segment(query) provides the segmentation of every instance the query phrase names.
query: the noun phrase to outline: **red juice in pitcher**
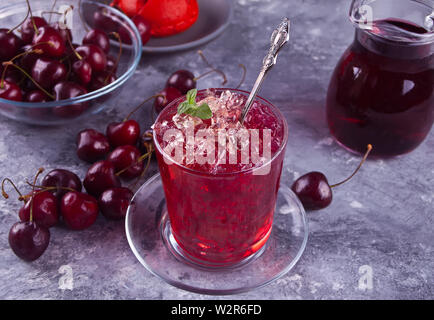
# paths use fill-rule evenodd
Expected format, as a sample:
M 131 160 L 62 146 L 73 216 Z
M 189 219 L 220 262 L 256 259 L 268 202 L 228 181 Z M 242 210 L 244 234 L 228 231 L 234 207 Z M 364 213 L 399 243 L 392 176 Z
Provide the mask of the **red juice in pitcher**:
M 434 121 L 434 38 L 432 32 L 422 26 L 406 20 L 389 18 L 381 20 L 375 20 L 369 28 L 357 28 L 354 43 L 347 49 L 336 68 L 329 86 L 327 101 L 327 118 L 330 131 L 339 143 L 352 150 L 363 153 L 368 143 L 373 145 L 373 154 L 380 156 L 393 156 L 410 152 L 422 143 L 430 131 Z

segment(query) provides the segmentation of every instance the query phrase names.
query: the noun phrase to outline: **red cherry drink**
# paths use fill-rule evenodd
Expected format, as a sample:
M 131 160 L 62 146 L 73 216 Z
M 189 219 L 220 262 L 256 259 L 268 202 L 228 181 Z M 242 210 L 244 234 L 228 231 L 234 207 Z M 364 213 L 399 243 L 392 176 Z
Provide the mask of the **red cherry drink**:
M 428 35 L 428 31 L 407 21 L 389 19 L 374 22 L 372 31 L 357 30 L 354 42 L 344 54 L 336 68 L 329 86 L 327 102 L 327 118 L 331 132 L 341 144 L 354 151 L 363 153 L 367 144 L 372 144 L 374 148 L 372 154 L 385 157 L 407 153 L 413 150 L 422 143 L 430 131 L 434 121 L 434 41 L 415 44 L 402 41 L 394 41 L 383 38 L 386 30 L 392 29 L 396 32 L 410 32 L 416 35 Z
M 239 121 L 241 111 L 248 97 L 248 92 L 229 89 L 212 89 L 199 91 L 197 96 L 198 106 L 206 101 L 213 113 L 212 119 L 205 120 L 185 114 L 177 114 L 178 105 L 185 101 L 185 97 L 174 101 L 160 113 L 154 126 L 154 139 L 159 167 L 165 193 L 167 208 L 173 236 L 188 258 L 202 265 L 217 266 L 235 264 L 252 255 L 263 247 L 271 232 L 274 213 L 288 134 L 287 123 L 279 110 L 265 100 L 258 97 L 242 125 Z M 182 142 L 182 157 L 174 160 L 176 151 L 167 152 L 167 147 L 175 141 Z M 253 137 L 231 139 L 243 130 L 259 132 L 257 144 L 253 142 Z M 203 162 L 196 159 L 197 154 L 214 155 L 214 161 Z M 197 139 L 203 133 L 216 139 L 209 141 L 208 148 L 204 148 L 204 139 Z M 169 140 L 166 136 L 171 129 L 181 133 Z M 226 145 L 218 138 L 220 131 L 229 133 L 225 138 Z M 193 132 L 196 139 L 189 145 L 189 133 Z M 193 151 L 195 157 L 187 159 L 188 150 Z M 254 160 L 256 150 L 259 156 Z

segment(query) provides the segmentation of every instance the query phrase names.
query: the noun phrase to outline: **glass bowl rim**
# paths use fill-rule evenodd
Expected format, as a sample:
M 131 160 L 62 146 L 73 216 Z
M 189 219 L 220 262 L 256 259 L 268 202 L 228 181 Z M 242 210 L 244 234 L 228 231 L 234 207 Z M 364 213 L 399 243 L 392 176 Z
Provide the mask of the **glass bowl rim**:
M 93 4 L 102 8 L 105 8 L 117 16 L 122 18 L 132 30 L 137 41 L 133 40 L 133 44 L 129 46 L 132 47 L 134 51 L 134 61 L 124 73 L 112 83 L 99 89 L 74 98 L 56 101 L 42 102 L 37 103 L 33 102 L 16 101 L 0 98 L 0 104 L 6 104 L 26 108 L 45 108 L 58 107 L 77 104 L 90 101 L 105 95 L 113 91 L 118 88 L 128 80 L 134 73 L 140 61 L 142 53 L 142 41 L 139 32 L 137 28 L 130 18 L 120 11 L 102 3 L 90 0 L 82 0 L 81 5 L 85 3 Z M 13 8 L 20 8 L 25 1 L 18 1 L 1 8 L 0 12 L 3 11 L 7 12 Z M 77 9 L 81 11 L 81 6 Z
M 283 142 L 270 160 L 266 163 L 260 167 L 256 168 L 256 167 L 238 171 L 233 172 L 219 173 L 213 174 L 193 169 L 190 168 L 173 160 L 170 161 L 175 165 L 179 167 L 183 170 L 195 175 L 218 178 L 225 177 L 229 177 L 236 176 L 242 174 L 249 174 L 255 171 L 261 170 L 264 167 L 272 164 L 281 154 L 285 149 L 288 141 L 289 133 L 288 124 L 280 109 L 275 106 L 270 102 L 261 96 L 258 95 L 254 98 L 267 105 L 280 120 L 281 118 L 284 128 Z M 232 92 L 240 93 L 247 96 L 251 93 L 244 90 L 228 88 L 209 88 L 207 89 L 203 89 L 198 91 L 198 95 L 209 90 L 222 91 L 228 90 Z M 153 130 L 153 139 L 155 147 L 159 153 L 163 156 L 167 156 L 161 148 L 161 147 L 156 136 L 155 130 Z M 185 99 L 185 94 L 170 103 L 165 109 L 166 110 Z M 163 110 L 158 116 L 154 123 L 157 123 L 160 118 L 164 113 Z

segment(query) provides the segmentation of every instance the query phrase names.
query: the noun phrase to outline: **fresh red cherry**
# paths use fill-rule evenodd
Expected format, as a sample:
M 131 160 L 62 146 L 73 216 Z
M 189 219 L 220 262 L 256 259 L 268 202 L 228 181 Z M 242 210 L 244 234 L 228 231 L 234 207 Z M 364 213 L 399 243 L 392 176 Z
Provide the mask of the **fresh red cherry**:
M 87 90 L 79 84 L 72 82 L 68 81 L 64 81 L 55 85 L 54 88 L 55 98 L 57 101 L 62 100 L 74 98 L 82 95 L 87 94 Z M 55 107 L 53 109 L 53 113 L 57 116 L 64 118 L 71 118 L 76 117 L 83 113 L 87 108 L 89 103 L 86 102 L 71 105 Z
M 291 188 L 301 201 L 306 210 L 319 210 L 328 207 L 332 201 L 333 196 L 332 189 L 333 188 L 343 184 L 350 180 L 359 170 L 367 158 L 372 149 L 372 145 L 367 145 L 367 151 L 364 156 L 359 165 L 352 175 L 343 181 L 334 185 L 330 185 L 325 175 L 319 172 L 311 172 L 304 175 L 297 179 L 293 184 Z
M 144 45 L 150 40 L 151 36 L 151 25 L 146 19 L 139 15 L 135 15 L 132 19 L 139 32 L 142 41 L 142 45 Z M 122 43 L 128 44 L 132 43 L 130 35 L 130 33 L 126 27 L 122 25 L 119 28 L 118 33 L 122 41 Z
M 196 88 L 197 84 L 194 74 L 189 71 L 185 70 L 179 70 L 172 74 L 169 78 L 166 84 L 166 87 L 173 87 L 179 90 L 182 94 L 186 94 L 189 91 Z
M 107 64 L 107 60 L 106 55 L 103 50 L 99 47 L 93 44 L 87 44 L 89 45 L 85 45 L 79 46 L 76 50 L 76 52 L 83 58 L 87 60 L 87 61 L 95 72 L 101 72 L 105 70 Z
M 51 101 L 51 99 L 42 91 L 38 89 L 35 89 L 30 91 L 25 94 L 24 101 L 34 103 L 38 103 Z M 50 108 L 36 107 L 26 108 L 25 112 L 29 117 L 34 118 L 42 119 L 49 116 L 50 112 L 51 112 Z
M 82 184 L 80 178 L 74 173 L 68 170 L 60 169 L 55 169 L 47 173 L 47 174 L 43 179 L 41 183 L 42 186 L 47 188 L 51 187 L 55 187 L 56 189 L 50 191 L 56 197 L 59 202 L 68 191 L 68 189 L 72 189 L 78 192 L 82 191 Z
M 60 57 L 64 54 L 65 50 L 65 42 L 61 34 L 57 30 L 50 26 L 46 25 L 39 28 L 37 34 L 35 33 L 32 43 L 35 49 L 40 49 L 47 55 L 51 57 Z
M 72 191 L 65 194 L 62 198 L 60 208 L 65 223 L 70 229 L 77 230 L 81 230 L 85 229 L 89 227 L 96 221 L 99 211 L 98 204 L 97 200 L 93 197 L 89 195 L 83 193 L 77 192 Z
M 83 45 L 93 44 L 101 48 L 106 54 L 109 52 L 110 48 L 110 42 L 108 37 L 106 33 L 103 31 L 99 29 L 91 29 L 85 36 L 82 41 Z
M 73 78 L 77 80 L 81 85 L 85 86 L 90 83 L 90 82 L 92 78 L 92 68 L 89 62 L 88 62 L 84 59 L 76 61 L 75 61 L 72 66 L 73 74 Z
M 19 210 L 19 216 L 21 221 L 30 221 L 30 209 L 32 205 L 32 211 L 33 221 L 42 226 L 47 228 L 51 228 L 57 224 L 59 220 L 59 216 L 57 206 L 57 199 L 51 192 L 47 191 L 35 191 L 35 195 L 33 196 L 33 200 L 28 200 L 24 206 Z
M 22 101 L 23 98 L 21 88 L 16 84 L 12 82 L 7 80 L 3 80 L 3 83 L 0 79 L 0 98 L 16 101 Z
M 102 9 L 94 12 L 93 18 L 94 22 L 94 27 L 101 30 L 105 30 L 108 33 L 116 31 L 118 28 L 118 24 L 108 11 Z
M 92 79 L 89 85 L 89 87 L 91 91 L 95 91 L 100 89 L 112 83 L 118 79 L 114 73 L 114 72 L 105 71 L 103 72 L 97 72 L 99 73 L 93 75 Z
M 140 127 L 137 121 L 131 119 L 121 122 L 114 122 L 109 124 L 106 130 L 106 135 L 109 141 L 111 146 L 114 148 L 121 146 L 128 145 L 136 145 L 140 135 Z
M 25 21 L 21 26 L 21 37 L 24 43 L 27 44 L 33 43 L 32 42 L 35 32 L 35 25 L 37 29 L 48 24 L 46 20 L 45 19 L 41 17 L 33 16 L 33 18 L 29 18 L 25 20 Z
M 25 98 L 24 100 L 27 102 L 46 102 L 50 100 L 50 98 L 42 91 L 38 89 L 36 89 L 26 93 Z
M 51 101 L 51 99 L 42 91 L 38 89 L 35 89 L 30 91 L 25 94 L 24 101 L 34 103 L 38 103 Z M 25 112 L 29 117 L 34 118 L 42 119 L 49 116 L 50 112 L 51 112 L 50 108 L 38 107 L 33 107 L 25 109 Z
M 16 56 L 19 50 L 21 43 L 20 39 L 12 32 L 11 31 L 10 33 L 8 29 L 0 29 L 0 62 L 3 61 L 7 61 Z
M 141 37 L 142 43 L 142 45 L 144 45 L 150 40 L 151 36 L 151 23 L 144 18 L 140 15 L 135 15 L 132 19 L 138 30 Z
M 116 73 L 118 66 L 118 62 L 116 58 L 110 55 L 107 55 L 107 62 L 106 71 L 109 72 Z
M 62 58 L 63 59 L 64 59 L 67 63 L 69 59 L 69 62 L 77 61 L 75 60 L 77 59 L 75 51 L 80 45 L 75 43 L 72 43 L 72 47 L 71 45 L 67 45 L 65 51 L 65 52 Z
M 176 99 L 184 95 L 177 89 L 173 87 L 166 87 L 166 88 L 158 94 L 162 95 L 157 97 L 154 102 L 154 108 L 157 113 L 159 113 L 169 104 Z
M 106 136 L 99 132 L 93 129 L 86 129 L 79 132 L 77 136 L 77 156 L 81 159 L 88 162 L 92 163 L 105 157 L 110 151 L 110 145 L 108 140 Z
M 120 181 L 117 175 L 116 176 L 115 168 L 112 162 L 104 160 L 94 163 L 88 170 L 84 179 L 83 184 L 86 190 L 89 194 L 93 196 L 98 197 L 106 190 L 113 187 L 120 187 L 121 185 Z
M 55 85 L 53 90 L 57 101 L 62 100 L 74 98 L 82 95 L 87 94 L 87 90 L 83 87 L 73 82 L 67 81 L 62 81 Z
M 6 67 L 2 65 L 1 61 L 0 63 L 0 79 L 4 74 L 4 80 L 10 81 L 10 82 L 18 84 L 23 79 L 23 75 L 20 71 L 13 67 L 8 66 L 5 72 L 4 70 Z
M 319 172 L 311 172 L 304 175 L 297 179 L 292 186 L 292 189 L 298 197 L 302 203 L 306 210 L 317 210 L 322 209 L 329 206 L 332 201 L 333 196 L 331 188 L 325 175 Z
M 37 259 L 44 253 L 48 246 L 50 238 L 50 234 L 49 229 L 37 224 L 33 221 L 29 222 L 18 222 L 14 224 L 10 230 L 8 239 L 10 247 L 17 256 L 22 259 L 29 262 Z
M 114 220 L 120 220 L 125 218 L 128 207 L 132 198 L 133 198 L 133 194 L 131 190 L 127 188 L 121 187 L 116 188 L 112 188 L 107 190 L 102 193 L 98 200 L 99 207 L 102 213 L 107 219 Z
M 66 80 L 67 74 L 67 70 L 65 66 L 59 61 L 46 58 L 38 58 L 35 63 L 32 69 L 32 76 L 35 81 L 45 89 L 49 90 L 53 88 L 56 84 L 62 81 Z
M 72 32 L 70 29 L 60 25 L 57 21 L 56 23 L 52 24 L 51 26 L 59 33 L 62 38 L 64 42 L 66 47 L 68 47 L 70 41 L 72 44 L 73 38 Z
M 130 31 L 124 26 L 122 24 L 119 28 L 117 32 L 123 44 L 131 45 L 132 44 L 132 40 L 130 35 Z
M 129 145 L 126 145 L 118 147 L 109 154 L 107 160 L 113 163 L 117 172 L 123 172 L 119 176 L 125 179 L 132 179 L 138 177 L 143 172 L 144 168 L 144 164 L 141 158 L 141 154 L 139 150 L 135 146 Z
M 23 52 L 28 52 L 19 59 L 19 64 L 23 69 L 29 73 L 31 73 L 36 60 L 44 56 L 43 54 L 37 53 L 32 50 L 32 46 L 31 45 L 27 45 L 23 47 Z

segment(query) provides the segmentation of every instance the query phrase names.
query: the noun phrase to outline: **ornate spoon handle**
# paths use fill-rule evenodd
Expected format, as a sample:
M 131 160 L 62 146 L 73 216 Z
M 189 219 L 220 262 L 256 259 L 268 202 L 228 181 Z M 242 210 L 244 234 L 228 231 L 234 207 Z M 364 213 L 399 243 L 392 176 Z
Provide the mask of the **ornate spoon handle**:
M 264 80 L 266 75 L 271 68 L 276 64 L 278 55 L 280 51 L 283 47 L 289 40 L 290 22 L 288 18 L 284 18 L 278 27 L 274 31 L 271 37 L 271 45 L 268 53 L 263 60 L 263 64 L 259 75 L 250 94 L 242 113 L 241 116 L 240 122 L 243 123 L 247 114 L 248 113 L 259 90 Z

